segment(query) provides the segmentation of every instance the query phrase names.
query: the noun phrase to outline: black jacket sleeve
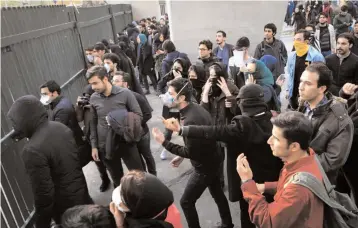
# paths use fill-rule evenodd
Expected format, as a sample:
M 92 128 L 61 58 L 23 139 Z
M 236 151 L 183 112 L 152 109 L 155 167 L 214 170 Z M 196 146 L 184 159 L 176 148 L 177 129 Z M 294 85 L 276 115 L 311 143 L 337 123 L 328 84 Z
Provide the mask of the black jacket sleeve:
M 143 125 L 147 123 L 152 117 L 152 113 L 153 109 L 151 107 L 149 103 L 143 96 L 144 95 L 136 94 L 135 95 L 136 99 L 141 109 L 143 115 L 142 124 Z
M 246 127 L 243 123 L 245 121 L 232 121 L 230 125 L 208 126 L 183 126 L 181 134 L 183 137 L 194 138 L 215 139 L 216 140 L 226 142 L 235 142 L 239 141 L 249 140 L 249 136 L 248 132 L 250 131 L 250 127 Z
M 70 119 L 70 115 L 69 110 L 68 110 L 64 108 L 60 108 L 62 109 L 58 109 L 54 115 L 54 121 L 59 122 L 67 126 L 69 125 Z
M 54 184 L 52 180 L 50 166 L 48 161 L 46 157 L 38 152 L 31 149 L 25 149 L 23 154 L 23 158 L 27 172 L 29 176 L 31 184 L 34 197 L 36 214 L 37 215 L 36 222 L 36 227 L 41 228 L 45 228 L 50 227 L 50 224 L 53 210 L 55 193 L 54 195 Z
M 173 154 L 177 155 L 181 157 L 188 158 L 194 160 L 200 160 L 201 157 L 204 156 L 205 152 L 201 147 L 202 143 L 200 139 L 186 139 L 185 142 L 185 146 L 178 145 L 170 142 L 171 141 L 165 140 L 162 145 L 167 150 Z M 192 123 L 188 122 L 187 124 L 189 125 L 193 125 L 196 123 Z
M 97 114 L 95 108 L 94 109 L 91 105 L 90 112 L 91 112 L 90 129 L 90 139 L 91 147 L 94 148 L 98 148 L 98 140 L 97 129 L 98 119 Z

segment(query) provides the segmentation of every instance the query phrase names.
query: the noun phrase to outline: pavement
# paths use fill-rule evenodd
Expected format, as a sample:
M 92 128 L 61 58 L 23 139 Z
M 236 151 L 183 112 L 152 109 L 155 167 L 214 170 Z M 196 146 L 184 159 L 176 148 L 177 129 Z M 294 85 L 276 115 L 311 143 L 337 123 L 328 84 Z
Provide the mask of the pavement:
M 180 199 L 183 193 L 189 176 L 192 171 L 192 167 L 189 160 L 186 158 L 178 168 L 173 168 L 169 163 L 174 156 L 169 153 L 167 160 L 160 160 L 160 154 L 163 148 L 151 138 L 151 150 L 156 162 L 158 178 L 170 188 L 173 192 L 176 206 L 181 210 L 180 203 Z M 103 205 L 108 205 L 111 200 L 111 196 L 113 189 L 113 185 L 106 192 L 100 193 L 99 188 L 101 181 L 97 169 L 94 163 L 92 162 L 83 168 L 89 189 L 90 194 L 96 204 Z M 216 223 L 220 221 L 218 210 L 215 203 L 208 190 L 206 190 L 196 204 L 197 209 L 201 225 L 202 228 L 213 227 Z M 148 121 L 150 131 L 153 127 L 157 127 L 163 131 L 164 128 L 161 122 L 162 104 L 160 100 L 152 90 L 152 94 L 146 96 L 153 109 L 152 119 Z M 285 26 L 282 35 L 280 39 L 285 43 L 287 50 L 292 50 L 293 40 L 293 28 Z M 229 202 L 232 217 L 236 228 L 240 228 L 240 208 L 238 203 L 233 203 Z M 178 136 L 173 136 L 171 142 L 183 145 L 182 137 Z M 183 213 L 181 213 L 183 228 L 188 227 Z M 225 193 L 227 196 L 227 188 L 225 188 Z

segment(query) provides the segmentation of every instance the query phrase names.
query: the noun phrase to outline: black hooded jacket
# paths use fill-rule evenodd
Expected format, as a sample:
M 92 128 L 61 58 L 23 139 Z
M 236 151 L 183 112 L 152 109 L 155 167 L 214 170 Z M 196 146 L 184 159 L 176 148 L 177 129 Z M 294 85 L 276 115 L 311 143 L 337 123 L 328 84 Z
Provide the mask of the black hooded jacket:
M 256 110 L 250 109 L 246 110 L 246 104 L 241 111 L 249 115 L 239 115 L 234 117 L 229 125 L 203 126 L 184 126 L 182 132 L 182 136 L 192 140 L 218 140 L 227 143 L 227 168 L 229 200 L 232 202 L 242 200 L 241 184 L 241 180 L 236 170 L 236 160 L 239 154 L 244 153 L 246 155 L 254 175 L 254 180 L 258 183 L 263 183 L 266 181 L 277 181 L 281 169 L 283 165 L 280 159 L 273 156 L 267 141 L 271 135 L 272 127 L 270 120 L 272 116 L 270 112 L 266 111 L 267 108 L 264 102 L 261 102 L 262 105 L 257 104 Z
M 191 69 L 192 68 L 195 72 L 197 77 L 197 79 L 190 79 L 194 89 L 194 95 L 198 103 L 202 102 L 201 101 L 201 97 L 203 86 L 205 85 L 206 81 L 206 73 L 204 67 L 199 65 L 192 65 Z
M 62 213 L 69 208 L 77 205 L 93 203 L 89 195 L 85 178 L 81 168 L 78 156 L 78 150 L 71 130 L 66 126 L 60 123 L 52 121 L 48 121 L 46 110 L 39 100 L 35 96 L 29 95 L 22 97 L 15 101 L 7 114 L 13 125 L 16 135 L 29 138 L 29 141 L 23 149 L 22 156 L 32 187 L 32 191 L 34 195 L 35 206 L 37 218 L 36 223 L 36 228 L 50 228 L 51 218 L 54 218 L 59 223 Z

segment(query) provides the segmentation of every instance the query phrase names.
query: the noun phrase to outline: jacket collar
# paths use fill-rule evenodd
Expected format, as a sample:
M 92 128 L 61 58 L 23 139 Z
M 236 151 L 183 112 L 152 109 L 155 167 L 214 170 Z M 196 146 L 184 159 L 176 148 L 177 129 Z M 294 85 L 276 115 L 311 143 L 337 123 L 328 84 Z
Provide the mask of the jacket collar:
M 54 109 L 62 99 L 64 97 L 60 95 L 54 99 L 50 104 L 51 105 L 49 105 L 51 109 Z
M 312 61 L 314 57 L 318 55 L 319 53 L 314 47 L 310 45 L 307 55 L 306 60 L 308 61 Z
M 123 92 L 123 88 L 113 85 L 112 86 L 111 94 L 108 96 L 119 94 L 122 90 Z M 102 93 L 98 94 L 102 97 L 104 97 L 106 96 Z
M 184 108 L 179 110 L 181 116 L 186 116 L 190 108 L 193 104 L 192 103 L 188 103 L 188 105 Z
M 315 153 L 314 152 L 310 147 L 308 152 L 309 156 L 305 157 L 304 157 L 294 162 L 284 164 L 283 170 L 286 169 L 288 173 L 296 172 L 300 170 L 300 168 L 312 162 L 312 159 L 314 162 L 314 157 Z

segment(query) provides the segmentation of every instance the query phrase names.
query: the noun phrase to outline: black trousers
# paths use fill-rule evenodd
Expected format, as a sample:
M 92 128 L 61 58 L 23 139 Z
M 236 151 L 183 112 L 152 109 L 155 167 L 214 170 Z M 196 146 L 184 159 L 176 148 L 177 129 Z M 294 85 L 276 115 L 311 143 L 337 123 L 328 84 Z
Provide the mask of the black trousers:
M 104 181 L 109 181 L 109 179 L 108 175 L 106 171 L 106 168 L 102 160 L 98 161 L 95 161 L 96 166 L 98 171 L 100 174 L 101 180 Z
M 145 89 L 148 90 L 149 90 L 149 85 L 147 76 L 149 76 L 152 83 L 152 85 L 155 91 L 157 90 L 157 79 L 154 71 L 151 71 L 148 75 L 141 73 L 140 76 L 141 77 L 144 84 Z
M 189 179 L 183 195 L 180 201 L 181 206 L 185 215 L 189 228 L 200 228 L 199 218 L 196 209 L 195 204 L 207 187 L 209 189 L 210 193 L 214 199 L 217 205 L 222 222 L 222 227 L 233 227 L 231 214 L 229 206 L 228 201 L 221 187 L 219 175 L 217 173 L 209 175 L 202 174 L 194 170 Z
M 113 158 L 109 160 L 105 158 L 105 151 L 104 149 L 100 149 L 99 154 L 100 152 L 100 158 L 104 163 L 104 164 L 109 172 L 115 187 L 119 186 L 120 185 L 120 181 L 124 174 L 122 165 L 121 160 L 122 159 L 129 170 L 134 170 L 132 169 L 140 170 L 144 170 L 138 150 L 136 144 L 119 143 L 119 149 L 114 153 Z
M 156 176 L 157 174 L 156 170 L 156 166 L 155 161 L 150 148 L 150 134 L 148 131 L 146 134 L 142 136 L 141 140 L 137 143 L 137 147 L 140 154 L 144 159 L 147 167 L 147 171 L 152 174 Z M 143 167 L 145 167 L 145 164 L 143 164 Z
M 222 162 L 220 164 L 219 175 L 220 179 L 220 183 L 223 188 L 225 185 L 224 169 L 225 167 L 224 168 L 225 156 L 225 146 L 224 148 L 220 142 L 219 141 L 217 147 L 219 151 L 219 152 L 222 156 Z

